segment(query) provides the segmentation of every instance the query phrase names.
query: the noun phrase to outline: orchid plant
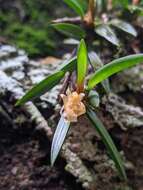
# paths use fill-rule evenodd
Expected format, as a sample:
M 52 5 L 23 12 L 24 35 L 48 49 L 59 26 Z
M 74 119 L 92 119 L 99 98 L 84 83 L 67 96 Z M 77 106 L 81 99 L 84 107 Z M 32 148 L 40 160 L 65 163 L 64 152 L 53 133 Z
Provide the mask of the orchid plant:
M 60 114 L 60 118 L 56 129 L 54 135 L 51 148 L 51 165 L 54 165 L 57 157 L 61 149 L 69 129 L 72 123 L 77 122 L 80 116 L 85 115 L 90 122 L 92 126 L 96 129 L 104 143 L 110 154 L 121 177 L 125 180 L 127 179 L 125 170 L 123 162 L 121 157 L 115 145 L 106 128 L 98 117 L 96 111 L 100 105 L 100 92 L 98 92 L 97 86 L 100 82 L 107 93 L 111 92 L 109 83 L 108 78 L 114 74 L 140 63 L 143 62 L 143 54 L 137 54 L 131 55 L 116 59 L 109 63 L 105 64 L 100 59 L 95 52 L 88 52 L 84 38 L 87 42 L 88 36 L 87 38 L 88 31 L 92 31 L 95 34 L 101 36 L 110 42 L 114 45 L 118 46 L 120 44 L 118 39 L 112 27 L 116 28 L 134 36 L 138 35 L 133 26 L 126 22 L 118 19 L 109 19 L 108 14 L 102 14 L 102 19 L 98 13 L 99 8 L 102 7 L 103 1 L 99 1 L 89 0 L 87 12 L 85 12 L 86 7 L 83 1 L 75 0 L 64 0 L 64 2 L 78 14 L 81 18 L 67 19 L 58 19 L 53 22 L 53 27 L 57 30 L 69 36 L 75 37 L 78 41 L 78 47 L 76 51 L 76 55 L 63 63 L 59 69 L 35 86 L 30 90 L 18 101 L 16 105 L 21 105 L 43 94 L 51 89 L 62 81 L 68 73 L 68 81 L 66 82 L 66 86 L 65 91 L 60 94 L 62 105 Z M 126 8 L 129 6 L 128 1 L 121 1 L 122 6 Z M 68 23 L 68 21 L 72 22 L 76 22 L 76 24 Z M 97 15 L 95 15 L 95 7 L 97 10 Z M 108 1 L 109 4 L 113 1 Z M 97 69 L 97 64 L 99 66 Z
M 94 126 L 101 137 L 110 154 L 110 155 L 114 162 L 117 169 L 118 169 L 120 176 L 124 179 L 126 179 L 126 175 L 123 163 L 120 155 L 107 130 L 104 126 L 102 122 L 98 117 L 96 113 L 97 107 L 99 107 L 99 95 L 95 87 L 101 82 L 104 88 L 105 82 L 111 75 L 142 62 L 143 62 L 143 54 L 137 54 L 124 57 L 116 59 L 109 63 L 104 65 L 93 73 L 89 75 L 89 63 L 94 65 L 94 59 L 91 59 L 91 57 L 87 50 L 87 48 L 84 40 L 82 39 L 79 44 L 77 51 L 77 55 L 64 63 L 56 72 L 49 76 L 45 79 L 35 86 L 29 91 L 18 101 L 16 105 L 21 105 L 28 101 L 32 100 L 36 97 L 40 96 L 52 88 L 60 82 L 64 77 L 67 72 L 71 74 L 76 72 L 76 84 L 73 88 L 71 84 L 73 80 L 71 76 L 71 81 L 69 82 L 67 87 L 65 93 L 60 94 L 63 101 L 63 105 L 61 109 L 60 115 L 60 119 L 55 132 L 52 143 L 51 152 L 51 164 L 53 165 L 60 151 L 63 144 L 71 123 L 78 122 L 79 117 L 84 114 L 90 121 L 92 126 Z M 86 76 L 88 76 L 88 81 L 86 77 Z

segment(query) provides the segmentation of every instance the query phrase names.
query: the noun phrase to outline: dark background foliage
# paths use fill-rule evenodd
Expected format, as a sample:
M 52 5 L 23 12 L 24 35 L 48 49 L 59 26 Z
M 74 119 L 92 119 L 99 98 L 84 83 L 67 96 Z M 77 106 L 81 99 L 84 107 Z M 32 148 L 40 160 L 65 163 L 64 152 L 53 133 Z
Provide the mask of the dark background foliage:
M 61 17 L 65 15 L 67 16 L 73 13 L 70 13 L 70 10 L 66 8 L 66 7 L 62 1 L 54 0 L 51 1 L 47 0 L 12 0 L 14 1 L 8 0 L 0 0 L 0 36 L 1 40 L 5 40 L 10 43 L 14 44 L 18 47 L 23 49 L 27 52 L 30 57 L 45 56 L 50 54 L 54 54 L 56 47 L 55 40 L 57 37 L 53 30 L 52 29 L 49 25 L 50 20 L 53 18 Z

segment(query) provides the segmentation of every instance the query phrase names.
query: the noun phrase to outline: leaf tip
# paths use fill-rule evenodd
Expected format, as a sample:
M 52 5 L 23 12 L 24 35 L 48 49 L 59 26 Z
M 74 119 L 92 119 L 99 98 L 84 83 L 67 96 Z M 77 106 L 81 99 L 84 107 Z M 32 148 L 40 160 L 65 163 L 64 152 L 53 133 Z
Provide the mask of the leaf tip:
M 83 37 L 80 41 L 80 47 L 82 44 L 82 46 L 86 47 L 85 41 Z
M 16 104 L 15 102 L 15 107 L 22 105 L 21 104 L 21 99 L 20 99 L 18 100 L 17 100 Z

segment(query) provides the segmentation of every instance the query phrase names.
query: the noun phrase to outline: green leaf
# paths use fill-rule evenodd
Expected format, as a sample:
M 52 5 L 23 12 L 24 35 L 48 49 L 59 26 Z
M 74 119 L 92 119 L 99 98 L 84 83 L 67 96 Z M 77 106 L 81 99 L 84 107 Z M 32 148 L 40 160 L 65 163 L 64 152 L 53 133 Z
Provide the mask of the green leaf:
M 142 6 L 130 5 L 129 4 L 128 8 L 131 13 L 135 13 L 139 16 L 143 16 L 143 7 Z
M 106 79 L 112 75 L 118 72 L 126 69 L 142 62 L 143 62 L 143 54 L 134 54 L 136 55 L 131 55 L 120 58 L 113 61 L 105 65 L 94 73 L 91 77 L 88 82 L 88 90 L 89 90 L 95 87 L 95 85 L 96 85 L 102 81 Z
M 62 71 L 58 71 L 60 72 L 57 72 L 49 76 L 45 79 L 40 82 L 40 83 L 35 86 L 30 90 L 19 100 L 18 101 L 16 104 L 16 106 L 21 105 L 28 101 L 33 99 L 34 98 L 35 98 L 43 94 L 52 88 L 60 82 L 60 81 L 63 77 L 65 73 Z
M 94 111 L 89 108 L 87 110 L 87 115 L 89 119 L 93 125 L 94 126 L 101 137 L 103 142 L 108 150 L 110 154 L 111 158 L 112 158 L 119 173 L 121 177 L 125 180 L 127 179 L 124 167 L 119 153 L 117 149 L 108 132 L 100 120 L 97 116 Z
M 90 52 L 89 55 L 89 59 L 95 71 L 104 66 L 103 62 L 102 61 L 99 57 L 95 52 Z M 106 93 L 107 93 L 111 92 L 110 87 L 109 80 L 107 79 L 103 81 L 101 82 L 103 83 L 101 83 L 103 87 L 104 88 Z
M 84 15 L 87 10 L 88 8 L 88 1 L 86 0 L 82 1 L 84 0 L 77 0 L 77 1 L 80 5 L 82 8 L 84 12 Z
M 70 122 L 66 121 L 62 115 L 61 117 L 58 124 L 55 132 L 54 135 L 51 148 L 51 165 L 53 166 L 58 155 L 63 144 L 67 133 L 70 125 Z
M 113 4 L 114 6 L 117 5 L 124 7 L 122 8 L 127 8 L 129 4 L 129 0 L 125 0 L 121 1 L 117 0 L 113 0 Z
M 64 76 L 64 75 L 67 71 L 72 72 L 76 67 L 76 57 L 72 58 L 71 60 L 65 61 L 66 62 L 62 64 L 59 69 L 61 71 L 58 71 L 51 75 L 46 78 L 36 85 L 30 90 L 19 100 L 18 101 L 16 104 L 16 106 L 21 105 L 35 98 L 40 96 L 52 88 L 60 82 L 60 81 Z
M 76 69 L 77 62 L 77 58 L 75 57 L 71 59 L 67 61 L 67 59 L 59 68 L 59 70 L 64 71 L 64 73 L 69 72 L 67 71 L 71 72 L 75 69 Z
M 84 11 L 82 5 L 76 0 L 64 0 L 65 3 L 71 8 L 80 16 L 83 18 L 84 16 Z
M 102 24 L 95 27 L 95 32 L 100 36 L 104 38 L 113 44 L 117 46 L 119 46 L 119 41 L 114 31 L 115 30 L 112 30 L 109 26 L 105 24 Z
M 86 75 L 87 69 L 88 59 L 87 54 L 87 50 L 86 45 L 84 40 L 82 39 L 80 42 L 78 49 L 77 56 L 77 85 L 79 85 L 79 86 L 83 84 L 84 82 L 85 77 Z
M 129 4 L 129 0 L 123 0 L 125 1 L 120 1 L 121 5 L 125 8 L 127 8 L 127 7 Z
M 95 108 L 98 107 L 99 107 L 100 99 L 99 98 L 99 94 L 94 90 L 90 90 L 88 96 L 88 102 L 91 106 Z
M 52 24 L 53 27 L 60 32 L 68 36 L 73 37 L 79 39 L 84 38 L 86 35 L 85 31 L 80 27 L 78 25 L 66 23 L 58 23 L 56 24 Z
M 134 27 L 130 24 L 124 21 L 118 19 L 114 19 L 110 21 L 111 24 L 117 28 L 132 35 L 136 37 L 137 35 L 137 33 Z

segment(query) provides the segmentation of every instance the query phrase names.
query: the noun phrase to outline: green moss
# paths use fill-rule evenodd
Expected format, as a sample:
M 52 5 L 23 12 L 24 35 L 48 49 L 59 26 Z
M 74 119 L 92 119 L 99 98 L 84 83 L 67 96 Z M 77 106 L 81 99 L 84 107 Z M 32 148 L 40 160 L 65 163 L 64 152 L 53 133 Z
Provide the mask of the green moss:
M 44 56 L 50 53 L 50 55 L 53 51 L 55 47 L 55 45 L 53 41 L 49 38 L 48 33 L 46 29 L 39 29 L 32 27 L 28 25 L 21 25 L 21 23 L 15 23 L 15 24 L 8 26 L 10 27 L 6 30 L 5 31 L 6 36 L 8 36 L 11 40 L 12 44 L 13 43 L 20 48 L 24 49 L 29 55 L 31 57 L 40 56 Z
M 14 44 L 20 48 L 24 49 L 28 54 L 30 57 L 45 56 L 50 55 L 48 54 L 53 54 L 56 47 L 54 42 L 56 41 L 55 38 L 55 34 L 53 30 L 48 26 L 49 21 L 56 15 L 55 10 L 57 10 L 57 6 L 61 5 L 58 0 L 48 1 L 50 0 L 24 0 L 26 1 L 19 0 L 13 0 L 15 1 L 11 1 L 10 5 L 3 6 L 3 4 L 1 5 L 0 14 L 0 36 L 5 37 L 7 38 L 10 43 Z M 13 5 L 12 4 L 16 1 L 20 4 L 20 10 L 19 8 L 15 9 Z

